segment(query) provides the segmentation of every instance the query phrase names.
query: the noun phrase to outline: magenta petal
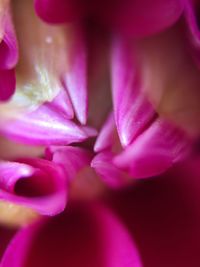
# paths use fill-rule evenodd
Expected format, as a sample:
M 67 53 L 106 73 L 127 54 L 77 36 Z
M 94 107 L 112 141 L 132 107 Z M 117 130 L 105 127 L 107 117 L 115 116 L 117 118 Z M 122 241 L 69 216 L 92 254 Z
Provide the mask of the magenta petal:
M 6 13 L 4 17 L 1 27 L 4 27 L 3 32 L 3 38 L 0 43 L 0 101 L 4 101 L 9 99 L 13 94 L 15 90 L 16 85 L 15 74 L 14 68 L 17 63 L 18 59 L 18 49 L 17 42 L 13 26 L 11 19 L 10 14 Z
M 94 158 L 91 163 L 91 167 L 95 169 L 96 173 L 99 174 L 103 181 L 110 187 L 115 188 L 119 188 L 128 183 L 125 182 L 128 181 L 128 175 L 115 165 L 113 163 L 113 156 L 111 152 L 103 152 L 98 154 L 94 157 Z
M 141 86 L 138 72 L 136 68 L 136 61 L 133 65 L 132 54 L 129 46 L 125 41 L 118 39 L 113 40 L 112 55 L 112 89 L 114 109 L 114 114 L 116 122 L 118 132 L 121 143 L 125 146 L 129 145 L 131 141 L 135 138 L 152 119 L 155 115 L 153 108 L 147 100 L 145 95 L 141 91 Z
M 6 14 L 4 24 L 5 26 L 3 39 L 0 44 L 0 69 L 10 69 L 14 67 L 17 63 L 18 59 L 18 48 L 17 41 L 14 29 L 13 24 L 11 20 L 10 14 Z
M 67 180 L 70 181 L 75 178 L 76 174 L 82 169 L 89 166 L 92 158 L 92 154 L 88 151 L 84 149 L 76 147 L 66 146 L 52 146 L 46 149 L 46 157 L 56 163 L 62 166 L 66 174 Z
M 13 94 L 15 90 L 16 82 L 15 71 L 13 69 L 9 70 L 10 69 L 1 70 L 0 68 L 0 101 L 4 101 L 9 99 Z
M 14 162 L 9 162 L 4 161 L 0 162 L 0 173 L 1 179 L 0 183 L 1 189 L 6 190 L 12 192 L 14 192 L 14 189 L 15 185 L 19 178 L 24 178 L 33 175 L 34 171 L 34 169 L 30 166 L 22 163 Z
M 105 4 L 105 8 L 104 12 L 113 27 L 117 30 L 127 35 L 137 37 L 142 37 L 154 34 L 159 32 L 172 25 L 177 21 L 180 16 L 182 12 L 184 7 L 185 1 L 181 0 L 157 0 L 153 1 L 149 0 L 136 0 L 132 1 L 126 0 L 122 0 L 115 3 L 111 2 L 110 9 L 107 9 L 107 1 Z
M 32 226 L 31 227 L 22 229 L 17 232 L 14 237 L 10 242 L 4 255 L 0 266 L 5 267 L 11 266 L 16 267 L 23 266 L 27 253 L 31 246 L 31 243 L 40 225 L 41 224 L 36 224 Z
M 62 112 L 58 112 L 55 108 L 51 106 L 51 103 L 46 103 L 41 106 L 36 110 L 30 113 L 22 115 L 15 120 L 5 122 L 1 124 L 1 132 L 10 138 L 22 142 L 30 144 L 46 145 L 50 145 L 67 144 L 74 142 L 78 142 L 82 141 L 88 137 L 87 129 L 82 128 L 78 126 L 73 122 L 69 120 Z
M 60 90 L 60 91 L 57 96 L 53 99 L 51 103 L 51 107 L 53 107 L 59 111 L 57 112 L 61 112 L 69 119 L 73 119 L 74 115 L 73 106 L 72 108 L 71 102 L 67 93 L 62 87 Z
M 140 178 L 148 177 L 160 174 L 169 168 L 175 162 L 182 160 L 186 157 L 190 150 L 190 143 L 182 132 L 172 126 L 168 123 L 159 119 L 155 120 L 150 127 L 145 131 L 129 146 L 120 154 L 115 157 L 114 161 L 117 166 L 128 170 L 133 177 Z
M 35 266 L 39 267 L 46 266 L 53 267 L 57 266 L 62 267 L 68 266 L 75 267 L 90 267 L 141 267 L 142 264 L 132 237 L 112 212 L 112 211 L 98 204 L 89 205 L 87 204 L 78 204 L 70 208 L 67 212 L 48 221 L 30 226 L 19 231 L 10 243 L 5 253 L 1 263 L 1 267 L 18 267 Z
M 76 13 L 77 10 L 75 9 L 74 2 L 73 0 L 35 0 L 35 8 L 37 13 L 41 18 L 47 22 L 52 23 L 61 23 L 65 22 L 70 21 L 75 17 Z
M 75 110 L 76 115 L 79 121 L 83 124 L 85 124 L 87 119 L 88 100 L 87 83 L 87 60 L 86 45 L 83 34 L 79 28 L 74 31 L 74 35 L 72 43 L 71 52 L 69 63 L 70 64 L 69 68 L 66 72 L 64 79 L 70 97 Z
M 24 159 L 17 162 L 8 162 L 6 161 L 0 162 L 0 199 L 6 201 L 28 207 L 33 209 L 42 214 L 48 215 L 52 215 L 61 212 L 65 208 L 66 202 L 66 181 L 65 176 L 61 168 L 55 164 L 51 162 L 41 159 Z
M 108 148 L 112 146 L 113 133 L 115 129 L 115 124 L 112 112 L 108 117 L 100 132 L 97 137 L 94 147 L 94 151 L 97 152 L 99 152 Z
M 87 137 L 87 138 L 92 137 L 96 137 L 98 133 L 98 132 L 95 128 L 88 126 L 82 126 L 81 128 L 85 133 Z
M 9 243 L 12 239 L 13 237 L 16 233 L 16 229 L 11 229 L 3 225 L 1 225 L 0 228 L 0 259 L 2 258 L 3 254 L 5 251 Z

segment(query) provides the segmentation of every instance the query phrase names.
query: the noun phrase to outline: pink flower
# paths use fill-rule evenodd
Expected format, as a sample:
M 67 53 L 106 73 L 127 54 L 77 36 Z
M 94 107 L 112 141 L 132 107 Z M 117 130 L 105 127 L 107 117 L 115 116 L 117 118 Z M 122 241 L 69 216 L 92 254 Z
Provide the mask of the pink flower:
M 0 222 L 5 236 L 2 240 L 1 267 L 52 266 L 90 266 L 109 267 L 125 266 L 129 267 L 154 266 L 190 266 L 193 259 L 198 262 L 199 258 L 195 251 L 199 244 L 199 216 L 198 199 L 199 186 L 198 179 L 199 173 L 197 153 L 197 145 L 200 133 L 199 112 L 199 32 L 197 12 L 199 5 L 196 1 L 185 0 L 167 1 L 163 0 L 149 1 L 128 0 L 106 1 L 23 0 L 19 2 L 4 0 L 0 5 L 0 101 L 0 144 Z M 7 233 L 6 226 L 18 227 L 16 235 Z M 186 217 L 191 228 L 178 226 Z M 182 234 L 187 231 L 186 242 L 182 242 Z M 173 253 L 175 249 L 182 251 L 184 256 Z M 154 250 L 159 251 L 157 256 Z M 154 215 L 151 219 L 150 212 Z
M 45 1 L 35 2 L 37 13 L 44 19 L 57 24 L 53 26 L 43 22 L 37 18 L 30 1 L 25 1 L 20 5 L 13 3 L 12 9 L 21 55 L 16 69 L 17 79 L 16 91 L 11 100 L 2 105 L 2 115 L 0 119 L 0 130 L 3 135 L 12 140 L 33 145 L 67 145 L 73 143 L 79 143 L 97 134 L 96 129 L 90 127 L 101 128 L 103 120 L 112 108 L 109 98 L 109 85 L 104 85 L 109 81 L 108 57 L 110 57 L 111 86 L 114 117 L 121 148 L 116 152 L 110 151 L 113 141 L 103 134 L 99 135 L 95 148 L 95 152 L 110 153 L 110 168 L 118 168 L 127 171 L 129 175 L 137 178 L 146 177 L 158 174 L 164 171 L 174 163 L 185 158 L 191 151 L 191 145 L 198 134 L 188 133 L 183 125 L 182 115 L 176 116 L 174 109 L 166 111 L 165 100 L 160 105 L 161 97 L 165 99 L 165 93 L 174 76 L 169 70 L 175 68 L 170 58 L 177 50 L 176 46 L 171 47 L 169 43 L 177 29 L 182 35 L 179 16 L 190 8 L 181 1 L 172 2 L 166 1 L 157 1 L 145 18 L 140 3 L 136 1 L 124 4 L 120 1 L 113 6 L 113 16 L 108 25 L 112 28 L 111 53 L 107 53 L 109 42 L 107 36 L 93 30 L 84 23 L 84 18 L 95 16 L 100 25 L 107 23 L 107 15 L 110 7 L 98 2 L 87 9 L 80 6 L 80 13 L 75 3 L 60 1 L 56 4 L 58 8 L 54 11 L 55 1 L 48 1 L 48 6 Z M 196 96 L 196 86 L 198 82 L 197 67 L 192 58 L 185 49 L 180 49 L 184 56 L 182 61 L 177 55 L 176 64 L 180 64 L 183 60 L 192 62 L 192 71 L 188 73 L 189 81 L 194 78 L 194 87 L 191 93 L 192 99 Z M 140 12 L 138 19 L 131 22 L 133 28 L 129 31 L 133 39 L 128 38 L 122 29 L 128 29 L 129 22 L 123 14 L 123 9 L 132 12 Z M 177 73 L 177 84 L 185 83 L 188 90 L 189 84 Z M 96 159 L 91 163 L 98 173 L 102 174 L 101 165 L 96 166 Z M 169 53 L 169 58 L 165 66 L 159 66 L 160 59 L 164 59 Z M 61 22 L 73 21 L 78 17 L 79 23 L 60 25 Z M 165 17 L 160 15 L 170 6 L 171 13 Z M 171 102 L 166 107 L 173 106 L 176 97 L 171 98 L 167 95 Z M 101 86 L 97 87 L 102 74 L 102 68 L 105 73 L 102 78 Z M 103 50 L 103 59 L 99 58 L 100 49 Z M 63 13 L 68 7 L 69 17 Z M 177 96 L 181 94 L 177 85 Z M 185 122 L 189 124 L 193 115 Z M 114 34 L 115 25 L 119 26 Z M 159 67 L 159 76 L 155 73 Z M 106 162 L 102 162 L 102 166 L 106 167 Z M 164 42 L 160 42 L 160 38 L 164 38 Z M 185 97 L 179 102 L 184 103 Z M 106 143 L 102 148 L 101 142 Z M 99 110 L 97 105 L 98 101 L 100 105 Z M 130 19 L 134 16 L 126 16 Z M 137 33 L 138 28 L 142 31 Z M 97 157 L 99 162 L 100 153 Z M 147 20 L 152 21 L 150 25 Z

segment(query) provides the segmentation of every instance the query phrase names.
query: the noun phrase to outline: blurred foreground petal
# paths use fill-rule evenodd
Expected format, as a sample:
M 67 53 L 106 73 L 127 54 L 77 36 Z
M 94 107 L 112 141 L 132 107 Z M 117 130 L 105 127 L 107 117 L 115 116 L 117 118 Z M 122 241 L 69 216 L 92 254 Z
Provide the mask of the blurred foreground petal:
M 15 267 L 19 266 L 23 267 L 42 266 L 57 266 L 62 267 L 66 266 L 81 267 L 81 266 L 88 267 L 94 266 L 99 267 L 141 267 L 142 265 L 133 240 L 129 238 L 128 234 L 118 219 L 113 215 L 111 211 L 100 205 L 92 204 L 83 204 L 73 205 L 63 214 L 43 223 L 34 225 L 19 231 L 9 245 L 2 260 L 1 267 Z

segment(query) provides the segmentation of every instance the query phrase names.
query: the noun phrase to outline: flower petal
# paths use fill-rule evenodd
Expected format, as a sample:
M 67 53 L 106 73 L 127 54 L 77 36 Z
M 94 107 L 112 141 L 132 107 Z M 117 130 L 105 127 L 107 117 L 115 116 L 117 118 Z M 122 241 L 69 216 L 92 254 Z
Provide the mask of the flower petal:
M 66 73 L 63 77 L 69 94 L 77 116 L 78 120 L 83 124 L 85 124 L 87 119 L 88 100 L 87 83 L 87 60 L 86 41 L 82 32 L 81 29 L 76 29 L 72 34 L 70 47 L 68 48 L 71 52 L 69 60 L 69 66 Z
M 16 267 L 49 266 L 49 267 L 58 265 L 59 267 L 70 266 L 74 266 L 78 267 L 82 266 L 89 267 L 93 266 L 100 267 L 122 267 L 141 267 L 142 264 L 133 240 L 126 231 L 122 224 L 118 220 L 111 211 L 98 204 L 91 205 L 87 204 L 79 204 L 71 207 L 66 213 L 45 222 L 20 230 L 14 237 L 4 255 L 1 265 L 3 267 Z
M 0 69 L 9 69 L 14 68 L 18 61 L 18 46 L 15 32 L 13 24 L 11 17 L 10 11 L 9 7 L 6 7 L 4 12 L 6 13 L 4 15 L 3 13 L 3 18 L 0 18 L 0 22 L 1 21 L 3 26 L 4 26 L 3 32 L 3 36 L 1 36 L 2 40 L 0 44 Z
M 84 149 L 76 147 L 66 146 L 52 146 L 47 148 L 46 153 L 46 157 L 51 160 L 57 164 L 61 165 L 64 169 L 68 180 L 69 181 L 73 180 L 79 171 L 85 167 L 88 167 L 92 158 L 92 154 L 88 151 Z
M 112 112 L 108 117 L 100 132 L 97 137 L 94 147 L 94 151 L 97 152 L 99 152 L 108 148 L 112 146 L 113 133 L 115 129 L 115 124 Z
M 60 168 L 60 167 L 48 161 L 40 159 L 22 159 L 17 162 L 12 162 L 4 161 L 0 162 L 0 199 L 14 204 L 18 204 L 23 206 L 28 207 L 42 214 L 48 215 L 52 215 L 61 212 L 64 208 L 66 204 L 66 182 L 64 174 Z
M 74 115 L 73 106 L 72 108 L 71 102 L 67 93 L 64 89 L 61 89 L 57 96 L 51 101 L 51 107 L 53 107 L 59 111 L 57 112 L 61 112 L 69 119 L 73 119 Z
M 7 247 L 10 241 L 16 233 L 16 230 L 11 229 L 3 226 L 1 224 L 0 229 L 0 259 L 1 259 L 3 254 Z
M 171 125 L 162 119 L 158 119 L 153 122 L 151 126 L 139 136 L 120 154 L 115 157 L 114 162 L 117 166 L 128 170 L 133 177 L 138 178 L 143 178 L 157 175 L 167 170 L 175 162 L 182 160 L 187 156 L 190 151 L 191 147 L 191 143 L 184 134 L 175 127 Z
M 141 89 L 141 85 L 138 70 L 136 67 L 136 59 L 133 60 L 129 44 L 124 40 L 118 38 L 113 41 L 112 54 L 112 90 L 114 110 L 114 114 L 118 132 L 120 140 L 123 146 L 129 145 L 134 138 L 146 127 L 155 115 L 155 113 L 151 105 L 146 98 L 146 96 Z
M 0 131 L 7 137 L 24 143 L 38 145 L 49 145 L 68 144 L 74 142 L 79 142 L 84 140 L 90 136 L 85 129 L 78 126 L 73 122 L 69 120 L 62 112 L 59 112 L 51 106 L 51 103 L 44 104 L 34 111 L 30 113 L 21 114 L 15 118 L 13 118 L 13 114 L 11 114 L 11 118 L 6 118 L 6 121 L 1 119 L 0 127 Z M 91 132 L 94 134 L 96 132 Z
M 132 1 L 126 0 L 124 1 L 103 1 L 102 7 L 104 16 L 111 25 L 116 31 L 120 31 L 124 34 L 131 36 L 137 37 L 141 37 L 154 34 L 159 32 L 172 25 L 177 21 L 180 16 L 182 12 L 184 7 L 185 1 L 179 0 L 156 0 L 152 2 L 151 0 L 143 0 L 145 1 L 137 0 Z
M 1 87 L 0 94 L 0 101 L 4 101 L 9 99 L 13 94 L 15 90 L 16 86 L 15 77 L 15 72 L 13 68 L 14 68 L 17 63 L 18 59 L 18 47 L 14 29 L 11 17 L 9 5 L 9 1 L 2 1 L 0 5 L 0 20 L 1 24 L 0 35 L 0 89 Z
M 110 152 L 101 152 L 94 157 L 91 163 L 91 167 L 95 169 L 96 173 L 99 174 L 102 179 L 109 187 L 114 188 L 118 188 L 123 187 L 123 186 L 128 184 L 128 180 L 129 182 L 131 180 L 129 176 L 114 164 L 113 163 L 113 154 Z
M 35 5 L 35 8 L 38 15 L 45 21 L 49 23 L 62 23 L 70 21 L 76 17 L 77 15 L 77 6 L 75 7 L 74 1 L 68 0 L 36 0 L 34 1 Z

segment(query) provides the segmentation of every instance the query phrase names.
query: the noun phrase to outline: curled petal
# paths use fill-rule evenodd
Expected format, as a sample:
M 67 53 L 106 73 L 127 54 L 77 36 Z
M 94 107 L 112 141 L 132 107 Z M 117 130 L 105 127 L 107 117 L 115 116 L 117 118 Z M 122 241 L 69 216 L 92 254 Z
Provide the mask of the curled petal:
M 17 117 L 13 119 L 13 114 L 11 114 L 11 119 L 2 120 L 0 126 L 0 131 L 6 136 L 12 139 L 17 140 L 21 142 L 30 144 L 47 145 L 69 144 L 70 143 L 83 141 L 91 135 L 97 133 L 93 131 L 88 133 L 87 128 L 85 129 L 78 126 L 73 122 L 69 120 L 62 112 L 58 112 L 58 110 L 51 106 L 51 103 L 47 103 L 42 105 L 34 111 L 30 113 L 21 114 Z
M 85 167 L 88 167 L 92 158 L 92 154 L 88 151 L 84 149 L 76 147 L 66 146 L 52 146 L 46 149 L 46 157 L 51 160 L 57 164 L 61 165 L 64 169 L 65 170 L 66 176 L 69 181 L 73 180 L 78 172 Z
M 114 114 L 119 135 L 120 140 L 123 146 L 129 145 L 134 138 L 146 127 L 155 115 L 155 113 L 151 105 L 148 101 L 145 95 L 141 89 L 141 83 L 138 71 L 136 68 L 136 59 L 133 59 L 129 44 L 122 40 L 118 39 L 113 40 L 112 55 L 112 90 L 114 110 Z
M 114 162 L 117 166 L 128 170 L 133 177 L 139 178 L 143 178 L 157 175 L 163 172 L 173 165 L 173 163 L 182 160 L 187 156 L 190 151 L 190 147 L 191 143 L 182 132 L 165 121 L 161 119 L 157 119 L 149 127 L 120 154 L 115 157 Z
M 124 227 L 111 211 L 107 209 L 103 206 L 98 204 L 90 205 L 85 203 L 72 206 L 67 212 L 48 221 L 30 226 L 19 231 L 14 237 L 7 249 L 1 262 L 1 266 L 5 267 L 46 266 L 54 266 L 58 264 L 60 267 L 69 266 L 74 266 L 79 267 L 83 266 L 83 261 L 85 267 L 89 267 L 93 266 L 100 267 L 122 267 L 141 267 L 142 264 L 132 237 L 131 238 Z
M 31 208 L 42 214 L 48 215 L 52 215 L 61 212 L 64 208 L 66 204 L 66 182 L 64 174 L 60 167 L 48 161 L 40 159 L 22 159 L 17 162 L 12 162 L 4 161 L 0 162 L 0 199 L 4 201 L 9 202 Z

